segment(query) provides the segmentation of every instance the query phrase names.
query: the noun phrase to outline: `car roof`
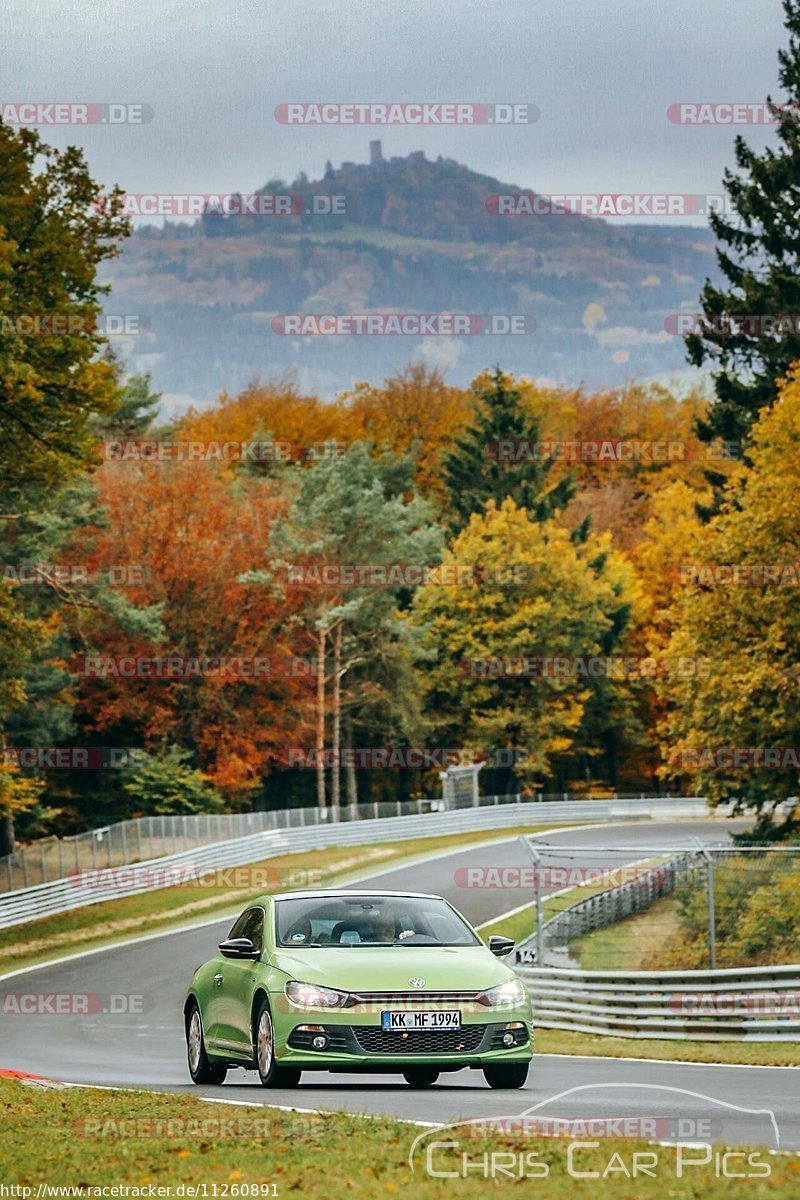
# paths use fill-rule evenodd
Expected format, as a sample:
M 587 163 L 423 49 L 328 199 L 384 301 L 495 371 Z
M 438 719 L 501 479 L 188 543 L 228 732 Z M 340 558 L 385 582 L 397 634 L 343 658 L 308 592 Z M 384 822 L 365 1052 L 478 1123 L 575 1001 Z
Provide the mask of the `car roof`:
M 372 897 L 381 896 L 390 897 L 423 898 L 440 900 L 444 898 L 435 894 L 406 891 L 398 891 L 379 889 L 364 890 L 346 889 L 311 889 L 300 891 L 293 891 L 273 894 L 263 899 L 270 899 L 274 901 L 289 899 L 322 899 L 338 897 Z

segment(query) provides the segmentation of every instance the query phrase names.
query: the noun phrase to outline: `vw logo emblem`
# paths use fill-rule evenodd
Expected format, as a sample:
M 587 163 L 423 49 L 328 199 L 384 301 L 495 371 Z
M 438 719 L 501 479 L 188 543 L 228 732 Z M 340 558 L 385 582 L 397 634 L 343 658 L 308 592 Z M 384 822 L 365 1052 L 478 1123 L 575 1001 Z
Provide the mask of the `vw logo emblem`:
M 425 980 L 420 977 L 411 977 L 408 981 L 411 986 L 417 988 L 421 988 L 425 986 Z

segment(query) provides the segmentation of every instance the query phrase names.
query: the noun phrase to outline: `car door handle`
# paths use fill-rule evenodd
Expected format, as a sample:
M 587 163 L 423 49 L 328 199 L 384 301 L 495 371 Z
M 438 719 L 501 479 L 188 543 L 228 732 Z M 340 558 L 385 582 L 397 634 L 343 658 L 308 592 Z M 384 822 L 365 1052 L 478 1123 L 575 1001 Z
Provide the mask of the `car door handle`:
M 214 980 L 218 987 L 222 983 L 224 976 L 220 972 L 214 976 Z

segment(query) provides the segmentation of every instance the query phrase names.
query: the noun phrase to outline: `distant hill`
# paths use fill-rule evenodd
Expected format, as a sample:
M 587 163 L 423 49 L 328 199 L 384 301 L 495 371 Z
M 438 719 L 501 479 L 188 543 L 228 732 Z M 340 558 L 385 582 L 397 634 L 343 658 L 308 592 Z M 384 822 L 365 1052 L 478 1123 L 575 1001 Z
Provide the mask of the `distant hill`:
M 290 193 L 300 213 L 292 216 L 224 215 L 211 211 L 194 220 L 140 229 L 106 273 L 114 288 L 106 309 L 113 314 L 139 314 L 147 332 L 124 345 L 132 370 L 150 369 L 160 391 L 190 395 L 202 405 L 224 388 L 234 391 L 252 380 L 294 371 L 300 385 L 330 396 L 362 379 L 374 381 L 421 356 L 446 368 L 449 381 L 462 384 L 495 361 L 518 373 L 593 386 L 681 370 L 685 365 L 682 340 L 664 329 L 669 313 L 696 310 L 699 287 L 716 269 L 710 232 L 695 227 L 624 225 L 582 216 L 500 218 L 487 210 L 487 197 L 521 190 L 447 159 L 429 160 L 419 151 L 406 157 L 326 168 L 322 179 L 269 180 L 261 194 Z M 515 336 L 413 337 L 408 336 L 290 337 L 274 332 L 272 318 L 281 313 L 358 313 L 387 311 L 522 314 L 535 318 L 535 332 Z M 343 197 L 344 215 L 314 215 L 314 206 L 328 206 L 320 197 Z

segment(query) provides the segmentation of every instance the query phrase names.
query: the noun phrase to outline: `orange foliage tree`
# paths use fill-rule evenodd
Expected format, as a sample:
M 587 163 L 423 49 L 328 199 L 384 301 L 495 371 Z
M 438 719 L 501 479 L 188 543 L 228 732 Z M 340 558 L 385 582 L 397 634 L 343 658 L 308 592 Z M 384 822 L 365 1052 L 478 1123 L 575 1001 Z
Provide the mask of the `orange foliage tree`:
M 84 665 L 79 710 L 83 724 L 106 732 L 115 731 L 118 745 L 134 744 L 149 749 L 172 743 L 195 751 L 197 763 L 230 801 L 243 800 L 277 757 L 290 729 L 293 734 L 307 722 L 311 693 L 300 657 L 309 651 L 291 618 L 293 601 L 238 583 L 239 576 L 263 559 L 264 546 L 283 503 L 270 479 L 231 477 L 222 467 L 212 463 L 106 464 L 95 477 L 108 523 L 87 533 L 84 560 L 97 571 L 114 569 L 127 581 L 122 588 L 135 605 L 161 605 L 162 637 L 121 638 L 119 625 L 110 618 L 98 619 L 91 635 L 91 654 Z M 129 660 L 174 659 L 177 665 L 146 668 L 118 662 L 123 654 Z

